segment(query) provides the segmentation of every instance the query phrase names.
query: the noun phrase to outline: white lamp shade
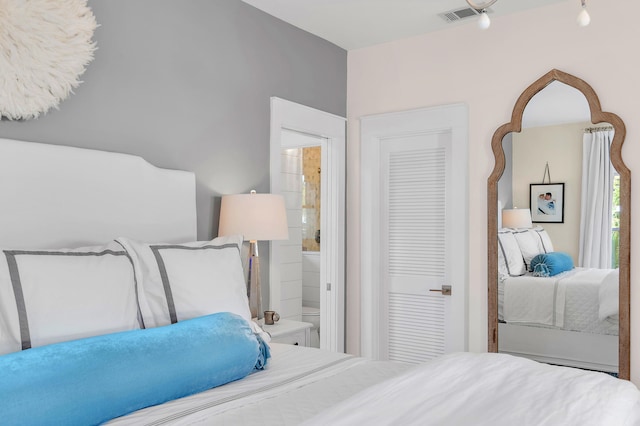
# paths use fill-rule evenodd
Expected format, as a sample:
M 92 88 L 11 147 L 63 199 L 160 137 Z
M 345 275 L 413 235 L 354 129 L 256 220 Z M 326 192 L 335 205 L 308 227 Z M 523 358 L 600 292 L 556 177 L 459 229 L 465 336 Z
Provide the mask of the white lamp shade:
M 245 241 L 257 241 L 280 240 L 288 239 L 288 226 L 284 198 L 277 194 L 252 194 L 227 195 L 222 197 L 218 236 L 233 235 L 243 235 Z
M 502 226 L 506 228 L 532 228 L 532 221 L 530 211 L 529 209 L 503 209 L 502 212 Z

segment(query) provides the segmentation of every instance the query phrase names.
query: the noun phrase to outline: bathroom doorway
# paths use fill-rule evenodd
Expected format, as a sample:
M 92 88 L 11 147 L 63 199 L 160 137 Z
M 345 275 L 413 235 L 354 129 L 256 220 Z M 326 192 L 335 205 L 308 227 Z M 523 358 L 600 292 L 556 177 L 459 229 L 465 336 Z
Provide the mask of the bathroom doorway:
M 271 137 L 271 192 L 282 194 L 285 199 L 289 224 L 289 241 L 271 241 L 270 266 L 270 308 L 278 312 L 281 318 L 312 323 L 311 345 L 336 352 L 344 352 L 344 305 L 345 179 L 345 119 L 337 116 L 277 98 L 272 98 Z
M 281 191 L 286 200 L 290 239 L 280 245 L 285 249 L 280 257 L 281 269 L 281 302 L 280 317 L 312 323 L 310 345 L 319 349 L 321 332 L 320 323 L 320 291 L 322 258 L 321 241 L 322 215 L 322 146 L 326 144 L 326 139 L 291 131 L 286 129 L 282 135 L 283 146 L 296 146 L 289 148 L 282 148 Z

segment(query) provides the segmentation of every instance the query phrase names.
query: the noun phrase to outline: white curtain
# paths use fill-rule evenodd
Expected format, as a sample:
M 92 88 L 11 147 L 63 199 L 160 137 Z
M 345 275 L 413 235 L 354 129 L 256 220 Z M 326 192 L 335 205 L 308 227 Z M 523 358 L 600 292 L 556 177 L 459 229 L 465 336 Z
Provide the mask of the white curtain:
M 595 268 L 611 268 L 612 222 L 612 199 L 614 170 L 610 161 L 610 147 L 614 132 L 609 130 L 584 133 L 583 142 L 582 188 L 579 266 Z

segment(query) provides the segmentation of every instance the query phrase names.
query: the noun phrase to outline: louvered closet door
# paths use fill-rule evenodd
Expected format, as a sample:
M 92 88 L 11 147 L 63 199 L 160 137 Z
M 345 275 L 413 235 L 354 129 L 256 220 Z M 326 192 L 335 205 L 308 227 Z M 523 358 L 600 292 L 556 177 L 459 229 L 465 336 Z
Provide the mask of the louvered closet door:
M 381 187 L 382 191 L 381 232 L 382 309 L 386 318 L 386 330 L 382 330 L 381 349 L 387 352 L 387 359 L 406 362 L 421 362 L 443 354 L 447 351 L 447 329 L 451 321 L 451 298 L 456 296 L 455 287 L 450 297 L 438 292 L 445 285 L 450 285 L 448 270 L 451 260 L 449 239 L 451 210 L 451 132 L 443 132 L 391 138 L 381 141 Z

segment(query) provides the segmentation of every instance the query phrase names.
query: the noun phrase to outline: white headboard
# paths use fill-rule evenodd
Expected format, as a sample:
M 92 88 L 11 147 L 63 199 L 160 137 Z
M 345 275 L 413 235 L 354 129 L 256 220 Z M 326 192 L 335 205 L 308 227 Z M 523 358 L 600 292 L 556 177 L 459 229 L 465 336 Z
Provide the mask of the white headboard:
M 22 249 L 45 248 L 66 248 L 105 243 L 120 236 L 147 242 L 175 242 L 196 241 L 195 177 L 194 173 L 156 168 L 138 156 L 70 147 L 0 139 L 0 247 Z

